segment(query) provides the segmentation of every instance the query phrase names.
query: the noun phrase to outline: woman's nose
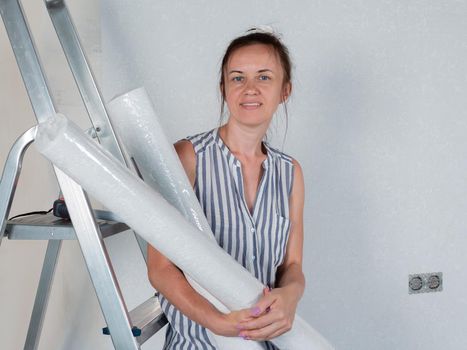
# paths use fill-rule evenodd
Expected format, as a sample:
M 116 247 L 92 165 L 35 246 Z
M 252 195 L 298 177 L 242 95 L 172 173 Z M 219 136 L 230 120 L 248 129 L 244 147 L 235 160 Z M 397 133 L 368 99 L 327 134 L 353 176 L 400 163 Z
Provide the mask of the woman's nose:
M 245 86 L 245 94 L 250 95 L 254 95 L 258 94 L 259 91 L 258 90 L 255 81 L 249 80 Z

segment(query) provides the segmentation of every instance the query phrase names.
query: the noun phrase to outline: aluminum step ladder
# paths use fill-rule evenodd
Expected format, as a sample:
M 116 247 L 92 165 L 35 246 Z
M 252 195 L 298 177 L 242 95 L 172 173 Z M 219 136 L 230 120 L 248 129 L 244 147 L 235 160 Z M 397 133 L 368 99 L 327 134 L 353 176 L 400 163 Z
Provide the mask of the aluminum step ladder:
M 36 215 L 7 221 L 21 169 L 23 156 L 29 146 L 34 141 L 36 126 L 22 134 L 12 147 L 6 161 L 0 184 L 0 244 L 3 237 L 20 240 L 37 239 L 48 240 L 48 244 L 24 348 L 28 350 L 37 348 L 57 260 L 62 240 L 77 239 L 79 243 L 107 325 L 107 329 L 116 350 L 126 350 L 139 349 L 142 344 L 167 323 L 156 297 L 152 297 L 129 313 L 125 304 L 104 243 L 106 237 L 129 229 L 125 224 L 110 220 L 100 220 L 91 207 L 87 195 L 80 186 L 57 168 L 54 169 L 60 188 L 65 199 L 72 223 L 50 215 Z M 94 137 L 118 159 L 127 164 L 125 160 L 110 122 L 98 88 L 66 6 L 63 0 L 45 0 L 45 4 L 58 36 L 94 128 Z M 50 116 L 57 113 L 21 5 L 18 0 L 0 0 L 0 12 L 37 120 L 42 123 Z M 137 241 L 146 260 L 146 243 L 136 234 Z

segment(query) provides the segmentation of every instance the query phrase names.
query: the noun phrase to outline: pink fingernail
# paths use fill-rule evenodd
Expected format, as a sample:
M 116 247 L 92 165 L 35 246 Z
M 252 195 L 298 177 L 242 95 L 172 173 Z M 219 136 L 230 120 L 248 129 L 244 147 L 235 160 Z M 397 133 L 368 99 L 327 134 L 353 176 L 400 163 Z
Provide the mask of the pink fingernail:
M 253 316 L 257 316 L 259 315 L 261 311 L 259 307 L 255 307 L 251 309 L 251 312 Z

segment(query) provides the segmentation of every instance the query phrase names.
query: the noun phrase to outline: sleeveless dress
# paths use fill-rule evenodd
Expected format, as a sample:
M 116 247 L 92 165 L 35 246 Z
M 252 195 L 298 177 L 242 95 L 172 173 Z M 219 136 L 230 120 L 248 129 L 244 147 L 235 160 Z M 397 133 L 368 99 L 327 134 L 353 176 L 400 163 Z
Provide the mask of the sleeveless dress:
M 192 143 L 196 156 L 196 175 L 194 190 L 218 244 L 265 285 L 274 287 L 276 271 L 283 261 L 290 229 L 289 212 L 289 198 L 293 182 L 294 170 L 292 158 L 262 142 L 267 152 L 267 157 L 262 164 L 263 170 L 252 212 L 248 209 L 244 195 L 241 165 L 219 136 L 217 128 L 213 130 L 187 138 Z M 165 299 L 163 295 L 159 294 L 161 306 L 169 322 L 166 335 L 164 350 L 185 350 L 210 349 L 221 350 L 209 336 L 205 328 L 186 317 Z M 270 342 L 262 342 L 263 349 L 278 349 Z

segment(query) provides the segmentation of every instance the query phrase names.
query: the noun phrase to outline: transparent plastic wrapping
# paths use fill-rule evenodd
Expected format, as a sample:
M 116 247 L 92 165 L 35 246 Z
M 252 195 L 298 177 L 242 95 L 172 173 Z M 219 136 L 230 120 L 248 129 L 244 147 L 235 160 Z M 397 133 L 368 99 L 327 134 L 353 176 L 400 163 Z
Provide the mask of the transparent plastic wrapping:
M 78 127 L 61 115 L 54 115 L 38 126 L 35 145 L 39 151 L 84 188 L 87 192 L 116 214 L 130 227 L 167 257 L 211 294 L 231 310 L 252 307 L 262 294 L 262 284 L 211 239 L 202 234 L 159 194 L 116 160 L 107 152 L 85 135 Z M 272 340 L 281 349 L 333 349 L 323 337 L 297 316 L 292 331 Z
M 210 239 L 214 239 L 210 228 L 172 144 L 168 140 L 152 105 L 151 101 L 144 88 L 138 88 L 116 98 L 107 104 L 107 108 L 114 130 L 122 144 L 128 156 L 133 158 L 145 182 L 157 190 L 191 222 L 207 235 Z
M 172 144 L 168 140 L 162 128 L 149 98 L 144 88 L 139 88 L 114 99 L 106 106 L 115 132 L 120 141 L 129 164 L 136 166 L 137 170 L 147 184 L 158 191 L 166 200 L 181 212 L 183 216 L 210 239 L 216 241 L 210 228 Z M 209 336 L 221 349 L 232 350 L 241 348 L 247 350 L 264 349 L 261 345 L 255 342 L 246 342 L 241 338 L 224 337 L 216 335 L 208 330 Z M 208 300 L 221 312 L 227 313 L 231 311 L 217 299 L 198 284 L 188 273 L 184 272 L 189 283 L 195 290 Z

